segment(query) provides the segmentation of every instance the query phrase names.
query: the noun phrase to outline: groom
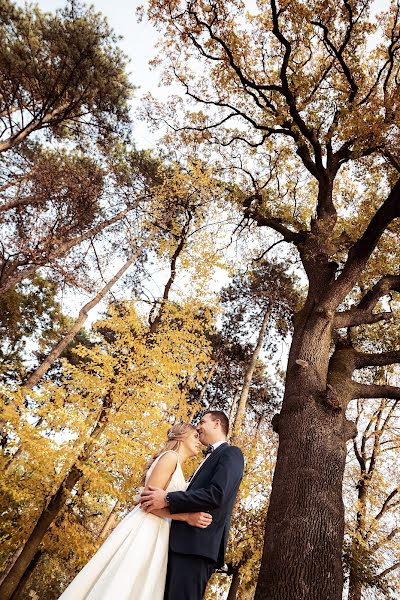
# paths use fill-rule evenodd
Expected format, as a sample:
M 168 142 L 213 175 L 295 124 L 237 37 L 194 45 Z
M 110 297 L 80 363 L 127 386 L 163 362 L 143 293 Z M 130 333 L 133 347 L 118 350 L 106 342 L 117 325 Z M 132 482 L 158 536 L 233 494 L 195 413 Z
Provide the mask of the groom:
M 152 488 L 142 494 L 141 504 L 146 511 L 168 507 L 172 514 L 184 512 L 209 512 L 212 516 L 212 523 L 205 529 L 189 526 L 186 522 L 172 521 L 171 527 L 166 586 L 164 600 L 202 600 L 207 583 L 215 567 L 223 566 L 228 537 L 230 522 L 234 501 L 242 478 L 244 465 L 243 456 L 240 449 L 227 443 L 227 438 L 229 423 L 228 419 L 222 411 L 208 411 L 203 415 L 197 428 L 200 440 L 207 448 L 205 458 L 193 475 L 185 492 L 166 492 L 160 489 Z

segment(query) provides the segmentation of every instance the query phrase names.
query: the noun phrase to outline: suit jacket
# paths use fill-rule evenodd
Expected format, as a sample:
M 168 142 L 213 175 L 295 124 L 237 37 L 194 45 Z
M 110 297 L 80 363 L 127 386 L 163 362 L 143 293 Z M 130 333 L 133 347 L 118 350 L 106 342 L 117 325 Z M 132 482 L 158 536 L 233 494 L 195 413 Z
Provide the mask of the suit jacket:
M 243 475 L 244 461 L 242 452 L 238 447 L 222 444 L 210 455 L 194 476 L 185 492 L 169 492 L 168 497 L 170 510 L 172 514 L 183 512 L 209 512 L 213 518 L 212 524 L 205 529 L 193 527 L 184 522 L 172 521 L 170 536 L 170 550 L 177 553 L 207 557 L 215 561 L 218 567 L 223 565 L 228 538 L 231 516 L 235 498 Z

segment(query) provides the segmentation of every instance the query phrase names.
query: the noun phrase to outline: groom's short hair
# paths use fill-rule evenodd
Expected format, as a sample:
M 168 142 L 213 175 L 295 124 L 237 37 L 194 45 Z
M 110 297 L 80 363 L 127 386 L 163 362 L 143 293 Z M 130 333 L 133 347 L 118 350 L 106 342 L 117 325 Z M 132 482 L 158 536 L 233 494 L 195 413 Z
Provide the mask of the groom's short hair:
M 229 431 L 229 420 L 227 416 L 223 411 L 215 410 L 209 410 L 211 411 L 206 411 L 203 415 L 209 414 L 214 421 L 219 420 L 221 425 L 221 427 L 225 435 L 227 436 Z

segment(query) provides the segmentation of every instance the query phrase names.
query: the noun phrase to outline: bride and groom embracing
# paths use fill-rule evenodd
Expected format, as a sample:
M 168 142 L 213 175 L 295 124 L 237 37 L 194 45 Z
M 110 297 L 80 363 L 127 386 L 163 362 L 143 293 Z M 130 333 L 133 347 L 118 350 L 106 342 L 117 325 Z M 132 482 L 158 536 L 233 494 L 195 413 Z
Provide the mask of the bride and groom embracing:
M 60 600 L 201 600 L 210 577 L 215 568 L 223 565 L 234 501 L 242 478 L 244 462 L 241 450 L 227 443 L 228 419 L 222 411 L 208 411 L 203 415 L 197 428 L 190 424 L 182 423 L 175 424 L 168 432 L 168 439 L 160 450 L 149 462 L 143 481 L 144 488 L 139 503 L 118 525 L 93 557 L 61 595 Z M 181 466 L 187 459 L 199 453 L 202 446 L 207 446 L 204 460 L 186 484 Z

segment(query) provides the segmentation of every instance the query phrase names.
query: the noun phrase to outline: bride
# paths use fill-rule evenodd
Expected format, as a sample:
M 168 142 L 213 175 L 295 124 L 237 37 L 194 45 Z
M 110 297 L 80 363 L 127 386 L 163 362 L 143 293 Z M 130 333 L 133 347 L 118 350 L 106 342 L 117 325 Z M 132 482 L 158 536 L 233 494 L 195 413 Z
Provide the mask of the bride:
M 191 526 L 205 528 L 211 523 L 211 516 L 207 513 L 182 513 L 171 515 L 167 509 L 145 513 L 138 504 L 119 524 L 96 553 L 59 598 L 59 600 L 163 600 L 166 576 L 169 540 L 170 518 L 185 521 Z M 198 454 L 202 446 L 195 427 L 185 423 L 177 423 L 169 431 L 167 440 L 157 454 L 150 460 L 143 482 L 145 489 L 152 486 L 170 491 L 183 491 L 187 487 L 181 466 L 188 458 Z

